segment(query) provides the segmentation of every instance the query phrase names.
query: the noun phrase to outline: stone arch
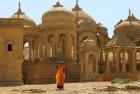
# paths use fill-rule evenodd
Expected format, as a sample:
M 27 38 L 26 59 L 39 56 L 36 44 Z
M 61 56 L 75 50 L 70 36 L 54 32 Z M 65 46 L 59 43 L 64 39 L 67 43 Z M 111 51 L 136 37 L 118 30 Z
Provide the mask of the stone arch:
M 29 41 L 24 39 L 24 41 L 22 42 L 24 42 L 23 46 L 24 46 L 23 52 L 24 60 L 28 60 L 29 58 L 29 45 L 30 45 Z
M 120 50 L 119 55 L 119 67 L 121 71 L 124 71 L 123 69 L 125 68 L 125 72 L 126 71 L 129 71 L 129 69 L 127 69 L 128 64 L 129 66 L 128 61 L 128 52 L 126 51 Z M 125 66 L 126 67 L 124 67 L 124 66 Z
M 86 72 L 85 65 L 86 67 L 85 62 L 85 55 L 83 54 L 81 54 L 80 57 L 81 68 L 81 72 L 84 73 Z
M 59 39 L 59 45 L 58 43 L 59 47 L 59 53 L 64 56 L 65 54 L 66 56 L 66 39 L 67 41 L 66 36 L 65 34 L 60 34 Z
M 121 72 L 122 69 L 122 57 L 123 53 L 120 49 L 119 54 L 119 68 Z
M 111 50 L 109 53 L 109 61 L 112 62 L 113 62 L 113 52 Z
M 7 48 L 8 53 L 9 52 L 13 51 L 13 45 L 10 43 L 8 43 Z
M 75 39 L 74 35 L 71 35 L 72 44 L 71 49 L 71 56 L 74 57 L 75 55 Z
M 126 70 L 129 71 L 131 70 L 132 64 L 132 58 L 131 60 L 132 55 L 132 51 L 131 50 L 127 50 L 126 58 L 128 63 L 126 65 Z
M 114 56 L 114 52 L 113 51 L 109 51 L 108 56 L 109 54 L 108 59 L 109 57 L 109 62 L 110 70 L 113 72 L 115 72 L 115 67 Z
M 51 35 L 48 35 L 48 47 L 49 57 L 53 57 L 55 54 L 55 36 L 53 34 L 49 34 Z M 45 50 L 46 47 L 43 46 L 43 49 Z M 46 51 L 42 51 L 44 52 Z
M 140 71 L 140 50 L 137 50 L 135 54 L 137 54 L 135 56 L 137 57 L 135 58 L 136 60 L 136 70 Z
M 14 50 L 14 42 L 12 41 L 6 41 L 5 46 L 5 50 L 8 52 L 13 52 Z
M 94 54 L 89 54 L 88 57 L 88 62 L 87 60 L 88 65 L 89 65 L 93 68 L 91 68 L 93 73 L 97 72 L 96 71 L 96 59 Z
M 99 72 L 100 74 L 104 73 L 105 69 L 105 51 L 103 49 L 102 54 L 99 55 L 100 57 L 102 55 L 102 61 L 103 62 L 99 63 Z
M 89 37 L 95 41 L 95 45 L 97 43 L 97 39 L 96 34 L 95 34 L 91 32 L 83 32 L 85 33 L 81 33 L 78 37 L 78 39 L 79 43 L 83 41 L 85 38 Z

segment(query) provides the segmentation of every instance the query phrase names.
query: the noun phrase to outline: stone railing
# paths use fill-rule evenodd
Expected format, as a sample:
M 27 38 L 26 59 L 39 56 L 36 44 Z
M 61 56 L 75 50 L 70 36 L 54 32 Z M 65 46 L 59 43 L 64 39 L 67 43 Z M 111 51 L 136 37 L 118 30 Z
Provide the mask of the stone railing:
M 19 19 L 15 19 L 5 18 L 0 18 L 0 26 L 22 26 L 22 24 L 23 20 Z

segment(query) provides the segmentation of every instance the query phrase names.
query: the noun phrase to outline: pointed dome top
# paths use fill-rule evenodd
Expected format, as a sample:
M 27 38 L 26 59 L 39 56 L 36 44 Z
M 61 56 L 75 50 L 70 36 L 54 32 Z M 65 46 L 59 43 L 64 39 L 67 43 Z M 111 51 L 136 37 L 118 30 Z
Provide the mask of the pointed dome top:
M 53 4 L 53 7 L 48 11 L 43 14 L 42 18 L 42 22 L 46 22 L 47 19 L 50 20 L 49 17 L 52 17 L 53 18 L 52 20 L 57 20 L 61 18 L 65 19 L 63 18 L 70 18 L 68 17 L 73 18 L 74 18 L 73 14 L 69 11 L 64 8 L 63 5 L 62 6 L 58 0 L 54 6 Z M 54 19 L 53 17 L 54 17 L 55 15 L 56 19 Z M 58 16 L 59 14 L 59 18 Z
M 58 0 L 57 2 L 54 6 L 53 4 L 53 7 L 63 7 L 63 4 L 62 6 Z
M 132 14 L 130 8 L 129 10 L 129 14 L 127 18 L 128 19 L 122 20 L 122 19 L 115 25 L 115 29 L 126 26 L 133 26 L 131 25 L 136 26 L 140 26 L 140 20 L 135 17 L 133 13 Z
M 73 15 L 74 15 L 77 22 L 75 23 L 79 23 L 79 21 L 86 19 L 93 21 L 95 24 L 96 22 L 96 21 L 84 11 L 83 12 L 82 8 L 79 7 L 78 0 L 76 0 L 76 4 L 74 8 L 72 10 Z
M 27 16 L 26 15 L 23 11 L 22 13 L 21 6 L 20 2 L 19 1 L 18 10 L 17 12 L 13 14 L 11 18 L 18 19 L 22 19 L 29 22 L 31 26 L 33 25 L 34 27 L 35 23 L 35 22 Z
M 114 27 L 115 27 L 114 32 L 114 34 L 121 33 L 123 34 L 130 39 L 130 40 L 135 41 L 136 35 L 137 37 L 140 33 L 140 20 L 136 18 L 133 14 L 132 15 L 130 10 L 129 9 L 129 14 L 128 18 L 124 20 L 120 20 Z
M 61 4 L 58 0 L 54 6 L 53 4 L 53 7 L 48 11 L 46 13 L 53 11 L 63 11 L 71 13 L 69 11 L 64 8 L 62 4 Z
M 129 9 L 129 14 L 126 20 L 127 21 L 131 21 L 129 22 L 134 21 L 140 21 L 139 19 L 137 19 L 131 11 L 131 9 Z
M 78 0 L 76 0 L 76 4 L 74 8 L 71 10 L 76 11 L 81 11 L 83 10 L 79 7 Z
M 19 8 L 17 12 L 15 13 L 20 14 L 24 14 L 21 9 L 21 5 L 19 1 Z

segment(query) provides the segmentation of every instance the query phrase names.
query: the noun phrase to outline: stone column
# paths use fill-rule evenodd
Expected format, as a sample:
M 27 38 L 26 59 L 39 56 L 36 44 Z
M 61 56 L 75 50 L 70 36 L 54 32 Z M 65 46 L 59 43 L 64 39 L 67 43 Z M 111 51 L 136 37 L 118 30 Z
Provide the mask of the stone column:
M 44 53 L 43 56 L 44 59 L 47 55 L 47 49 L 48 45 L 47 47 L 48 37 L 46 31 L 44 31 L 42 37 L 43 35 L 43 41 L 42 39 L 43 43 L 43 50 L 44 48 L 43 53 Z
M 89 55 L 89 54 L 86 53 L 85 56 L 85 64 L 84 62 L 85 66 L 84 65 L 85 69 L 85 80 L 89 79 L 88 78 L 88 73 L 87 69 L 88 69 L 87 65 L 89 60 L 88 61 L 89 57 L 88 59 Z
M 46 40 L 44 40 L 45 50 L 45 57 L 48 56 L 48 50 L 47 52 L 48 48 L 48 37 L 46 32 L 44 32 L 44 38 L 42 38 Z
M 38 48 L 39 48 L 38 40 L 36 44 L 37 44 L 36 52 L 37 50 L 36 54 L 38 55 L 36 55 L 38 60 L 39 56 Z
M 35 59 L 37 59 L 37 39 L 35 42 L 35 50 L 34 48 L 35 52 Z
M 30 39 L 29 44 L 29 60 L 32 60 L 32 43 Z
M 76 53 L 77 49 L 77 46 L 76 46 L 78 43 L 76 39 L 77 39 L 76 36 L 77 38 L 76 33 L 74 33 L 74 57 L 76 60 L 77 56 L 76 57 L 77 51 Z
M 45 47 L 47 44 L 47 48 L 45 50 L 47 55 L 45 56 L 49 57 L 50 55 L 50 46 L 49 35 L 48 37 L 49 33 L 46 38 L 45 37 L 46 41 Z M 42 48 L 44 49 L 44 43 Z M 43 53 L 44 53 L 44 52 L 43 51 Z
M 43 56 L 43 45 L 41 41 L 40 42 L 40 49 L 39 47 L 40 54 L 40 58 L 44 57 Z
M 33 46 L 35 46 L 33 42 L 32 52 L 33 56 L 32 54 L 33 58 L 34 61 L 35 58 L 35 47 Z
M 56 57 L 60 56 L 59 55 L 59 35 L 56 35 L 55 37 L 56 41 L 55 39 L 56 46 L 55 44 L 55 52 L 56 50 L 55 54 L 56 52 Z
M 72 43 L 73 43 L 72 39 L 72 35 L 69 31 L 69 34 L 67 36 L 67 53 L 68 51 L 67 56 L 70 58 L 72 58 Z M 71 30 L 70 29 L 70 31 L 71 31 Z
M 119 72 L 119 60 L 118 49 L 116 49 L 115 52 L 116 57 L 115 58 L 115 66 L 116 72 Z
M 122 59 L 122 72 L 126 72 L 126 64 L 127 62 L 125 58 L 125 52 L 123 50 Z
M 132 72 L 136 72 L 136 49 L 134 49 L 132 53 Z
M 100 50 L 100 63 L 103 63 L 104 59 L 103 61 L 103 50 Z
M 52 49 L 52 57 L 56 56 L 55 55 L 55 40 L 53 38 Z
M 105 53 L 105 56 L 106 66 L 106 70 L 104 71 L 109 72 L 110 72 L 109 59 L 109 54 L 107 50 Z
M 95 62 L 96 66 L 95 64 L 96 68 L 95 72 L 98 73 L 98 53 L 96 56 L 96 64 Z

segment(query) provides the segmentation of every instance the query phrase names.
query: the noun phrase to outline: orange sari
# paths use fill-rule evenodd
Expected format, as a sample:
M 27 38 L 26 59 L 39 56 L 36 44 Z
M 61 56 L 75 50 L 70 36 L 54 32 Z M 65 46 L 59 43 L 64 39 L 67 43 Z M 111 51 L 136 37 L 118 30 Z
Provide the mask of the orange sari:
M 64 74 L 65 76 L 64 71 L 64 65 L 62 64 L 60 64 L 57 69 L 56 78 L 56 80 L 57 88 L 62 89 L 63 89 L 64 83 Z

